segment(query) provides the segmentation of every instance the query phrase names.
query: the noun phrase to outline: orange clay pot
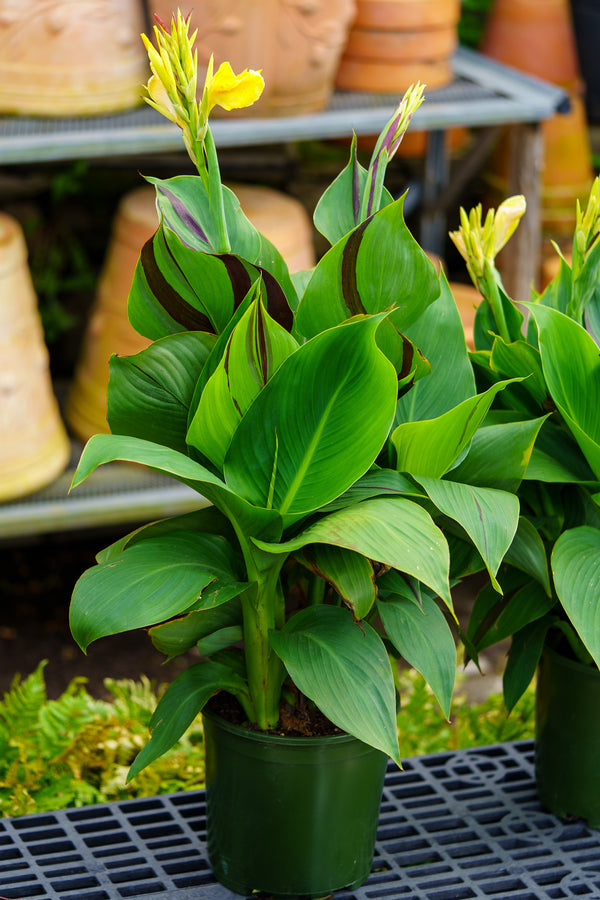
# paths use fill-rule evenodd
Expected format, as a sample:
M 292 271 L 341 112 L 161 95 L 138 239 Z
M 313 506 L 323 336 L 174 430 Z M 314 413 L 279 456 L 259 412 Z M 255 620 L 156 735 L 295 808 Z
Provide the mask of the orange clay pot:
M 154 234 L 158 224 L 154 187 L 143 186 L 128 193 L 120 203 L 115 218 L 112 235 L 90 318 L 84 337 L 65 412 L 67 421 L 74 434 L 84 441 L 94 434 L 107 432 L 106 409 L 106 392 L 109 375 L 109 359 L 112 354 L 131 355 L 145 348 L 150 343 L 133 329 L 127 318 L 127 298 L 142 245 Z M 298 200 L 267 187 L 232 185 L 246 215 L 261 232 L 277 246 L 291 270 L 311 268 L 315 262 L 310 218 Z
M 335 75 L 355 10 L 355 0 L 253 0 L 196 0 L 179 5 L 184 14 L 191 13 L 192 28 L 198 28 L 197 45 L 200 68 L 207 64 L 210 55 L 214 53 L 215 67 L 227 59 L 235 72 L 248 68 L 261 69 L 266 87 L 261 97 L 253 106 L 243 110 L 226 113 L 216 107 L 213 115 L 244 116 L 274 116 L 295 115 L 322 110 L 327 106 L 333 89 Z M 167 0 L 152 0 L 149 5 L 150 12 L 158 14 L 166 24 L 179 4 Z
M 548 81 L 568 87 L 574 86 L 579 80 L 579 66 L 569 0 L 495 0 L 489 16 L 481 47 L 482 52 L 497 60 Z
M 139 34 L 145 29 L 142 0 L 46 0 L 42 3 L 28 0 L 20 4 L 10 0 L 0 0 L 0 113 L 14 113 L 22 115 L 61 116 L 97 115 L 130 108 L 140 103 L 141 86 L 149 76 L 146 54 Z
M 451 82 L 453 77 L 452 60 L 457 44 L 457 27 L 460 11 L 460 0 L 357 0 L 357 12 L 336 77 L 336 86 L 342 90 L 401 93 L 417 80 L 426 83 L 429 90 L 441 87 Z
M 0 434 L 0 501 L 12 500 L 46 486 L 64 470 L 70 458 L 70 443 L 59 412 L 50 377 L 48 355 L 37 307 L 37 301 L 27 263 L 27 249 L 20 225 L 10 216 L 0 212 Z

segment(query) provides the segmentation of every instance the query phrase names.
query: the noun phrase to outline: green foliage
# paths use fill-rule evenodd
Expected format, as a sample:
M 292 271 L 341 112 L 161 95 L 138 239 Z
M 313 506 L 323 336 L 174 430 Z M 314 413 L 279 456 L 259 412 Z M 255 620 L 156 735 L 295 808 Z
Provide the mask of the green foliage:
M 199 788 L 204 784 L 204 753 L 201 718 L 195 718 L 182 738 L 165 755 L 141 771 L 132 782 L 126 783 L 129 766 L 147 738 L 150 719 L 163 692 L 146 679 L 115 681 L 107 678 L 105 685 L 112 696 L 110 700 L 97 700 L 86 691 L 84 678 L 76 678 L 57 700 L 47 700 L 43 662 L 23 681 L 17 676 L 0 704 L 0 816 L 12 816 Z M 533 737 L 534 695 L 530 688 L 509 718 L 500 695 L 492 695 L 484 702 L 470 705 L 462 691 L 464 676 L 458 675 L 459 688 L 449 722 L 442 718 L 434 692 L 417 672 L 403 669 L 397 681 L 403 700 L 398 719 L 401 758 Z
M 160 693 L 146 678 L 138 682 L 106 680 L 106 688 L 112 695 L 112 701 L 94 699 L 85 688 L 85 679 L 76 678 L 57 700 L 47 700 L 42 662 L 33 673 L 23 680 L 16 676 L 10 689 L 0 703 L 0 815 L 9 816 L 174 791 L 202 786 L 204 775 L 201 725 L 195 722 L 174 748 L 158 762 L 145 769 L 133 786 L 126 787 L 127 770 L 147 739 L 149 723 Z

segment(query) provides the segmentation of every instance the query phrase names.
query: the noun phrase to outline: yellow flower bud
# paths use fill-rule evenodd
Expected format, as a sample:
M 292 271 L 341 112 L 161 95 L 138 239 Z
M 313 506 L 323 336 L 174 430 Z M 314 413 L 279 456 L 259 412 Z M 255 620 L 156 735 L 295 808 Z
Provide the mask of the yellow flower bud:
M 496 255 L 508 241 L 516 229 L 520 221 L 526 210 L 526 201 L 524 195 L 515 195 L 502 202 L 497 210 L 494 218 L 493 233 L 493 244 L 490 255 L 493 259 Z

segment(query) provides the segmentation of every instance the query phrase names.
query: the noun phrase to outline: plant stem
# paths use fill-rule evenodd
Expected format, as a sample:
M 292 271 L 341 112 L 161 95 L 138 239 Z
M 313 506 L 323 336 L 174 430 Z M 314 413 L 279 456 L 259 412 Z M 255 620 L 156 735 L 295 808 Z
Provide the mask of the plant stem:
M 484 263 L 484 273 L 481 286 L 483 294 L 489 301 L 500 337 L 507 343 L 511 342 L 510 336 L 499 291 L 498 276 L 495 266 L 486 259 Z
M 210 214 L 217 227 L 218 246 L 213 249 L 220 253 L 228 253 L 231 249 L 225 216 L 223 197 L 223 188 L 215 143 L 210 128 L 207 129 L 204 141 L 204 148 L 206 156 L 206 166 L 208 173 L 208 190 Z
M 271 648 L 269 632 L 284 625 L 284 598 L 279 576 L 285 557 L 269 557 L 269 565 L 264 565 L 266 559 L 258 559 L 257 555 L 266 556 L 248 548 L 247 563 L 249 579 L 255 583 L 255 590 L 247 592 L 242 601 L 245 657 L 246 661 L 248 685 L 253 707 L 255 724 L 262 730 L 269 730 L 276 727 L 279 717 L 280 695 L 284 672 L 283 664 Z

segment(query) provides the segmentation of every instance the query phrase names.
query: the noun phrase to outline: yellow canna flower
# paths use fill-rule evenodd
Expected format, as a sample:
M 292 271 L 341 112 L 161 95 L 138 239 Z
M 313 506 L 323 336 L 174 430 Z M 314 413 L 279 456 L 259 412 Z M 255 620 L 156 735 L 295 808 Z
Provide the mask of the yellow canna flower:
M 524 195 L 517 195 L 509 198 L 499 205 L 493 221 L 493 244 L 492 253 L 494 257 L 508 241 L 516 229 L 520 221 L 526 210 L 526 201 Z
M 472 278 L 475 283 L 484 277 L 486 263 L 493 265 L 496 255 L 511 237 L 526 209 L 526 202 L 524 196 L 518 195 L 509 198 L 499 205 L 497 211 L 489 209 L 483 222 L 482 217 L 482 208 L 480 204 L 473 208 L 468 215 L 464 209 L 460 208 L 460 228 L 456 231 L 450 232 L 449 236 L 466 262 Z
M 259 99 L 264 88 L 264 80 L 260 72 L 250 69 L 243 70 L 240 74 L 235 75 L 229 62 L 223 62 L 213 76 L 213 61 L 211 57 L 207 73 L 202 102 L 203 107 L 207 113 L 217 105 L 226 110 L 240 109 L 250 106 Z

